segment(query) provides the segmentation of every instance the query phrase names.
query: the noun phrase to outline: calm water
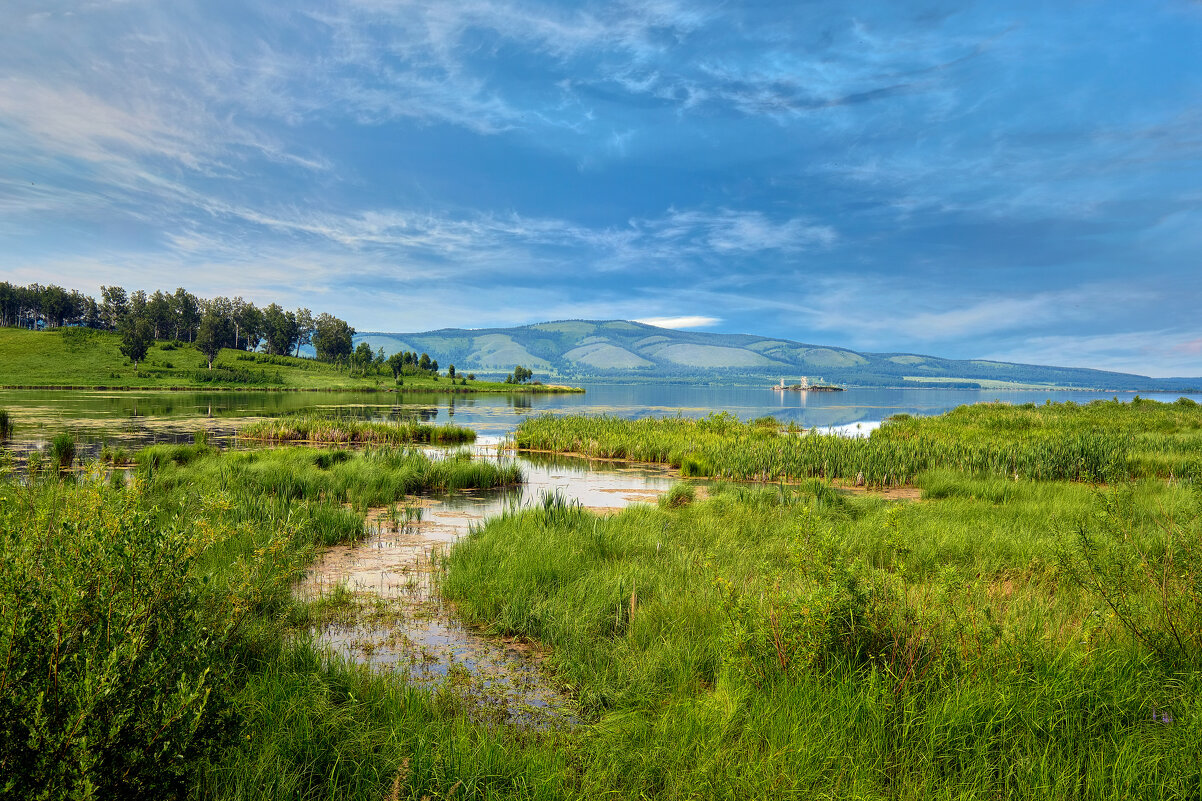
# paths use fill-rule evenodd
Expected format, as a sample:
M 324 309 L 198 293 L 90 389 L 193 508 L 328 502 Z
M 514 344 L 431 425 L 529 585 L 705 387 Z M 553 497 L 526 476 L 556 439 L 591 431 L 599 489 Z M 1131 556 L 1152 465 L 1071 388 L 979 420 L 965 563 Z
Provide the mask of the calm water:
M 84 442 L 106 438 L 134 442 L 171 441 L 202 427 L 221 437 L 247 419 L 304 410 L 343 409 L 374 418 L 411 419 L 468 426 L 485 435 L 505 435 L 526 415 L 548 412 L 616 415 L 626 417 L 682 415 L 692 417 L 723 411 L 747 420 L 767 414 L 808 427 L 843 427 L 874 423 L 895 414 L 934 415 L 966 403 L 1001 401 L 1013 403 L 1064 401 L 1082 402 L 1115 396 L 1108 393 L 925 389 L 921 390 L 853 389 L 837 393 L 779 393 L 767 388 L 623 385 L 587 385 L 585 395 L 464 396 L 460 395 L 290 392 L 188 393 L 0 391 L 0 408 L 11 412 L 17 426 L 16 445 L 42 443 L 65 429 L 75 431 Z M 1144 396 L 1171 402 L 1176 394 Z

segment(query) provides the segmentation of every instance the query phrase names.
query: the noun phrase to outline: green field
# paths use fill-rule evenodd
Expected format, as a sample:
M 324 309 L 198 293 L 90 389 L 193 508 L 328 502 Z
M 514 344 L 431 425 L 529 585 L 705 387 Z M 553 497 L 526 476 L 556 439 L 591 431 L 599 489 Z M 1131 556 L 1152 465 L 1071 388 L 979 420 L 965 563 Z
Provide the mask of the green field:
M 0 327 L 0 387 L 63 387 L 168 389 L 181 388 L 215 390 L 226 389 L 389 390 L 398 388 L 391 373 L 352 376 L 346 369 L 314 360 L 223 349 L 209 371 L 206 359 L 194 346 L 184 343 L 157 342 L 136 369 L 119 351 L 120 337 L 112 333 L 76 328 L 39 332 Z M 472 381 L 465 384 L 445 377 L 403 376 L 403 389 L 407 392 L 551 392 L 580 390 L 542 385 L 516 385 L 497 382 Z

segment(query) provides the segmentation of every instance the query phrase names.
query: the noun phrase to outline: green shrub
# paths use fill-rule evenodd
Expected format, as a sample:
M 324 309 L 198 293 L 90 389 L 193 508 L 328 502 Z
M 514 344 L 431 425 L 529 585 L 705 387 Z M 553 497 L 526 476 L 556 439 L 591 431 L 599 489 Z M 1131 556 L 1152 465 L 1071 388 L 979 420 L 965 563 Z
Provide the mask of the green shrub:
M 94 485 L 56 491 L 0 485 L 0 652 L 7 655 L 0 676 L 0 773 L 7 798 L 160 798 L 181 796 L 198 759 L 214 750 L 226 738 L 233 721 L 219 691 L 226 674 L 220 655 L 224 624 L 206 618 L 197 581 L 188 577 L 189 566 L 205 544 L 183 528 L 161 525 L 133 494 L 115 495 Z M 45 531 L 49 536 L 27 537 L 29 530 Z

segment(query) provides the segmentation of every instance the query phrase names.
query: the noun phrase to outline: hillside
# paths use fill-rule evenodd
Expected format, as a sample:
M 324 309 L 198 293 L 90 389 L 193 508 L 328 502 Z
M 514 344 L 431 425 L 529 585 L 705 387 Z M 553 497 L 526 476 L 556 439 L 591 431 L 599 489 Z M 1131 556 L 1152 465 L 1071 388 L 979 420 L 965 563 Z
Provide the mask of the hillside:
M 349 374 L 346 369 L 312 359 L 223 349 L 209 371 L 205 358 L 192 344 L 158 341 L 135 370 L 119 350 L 120 338 L 112 333 L 74 327 L 41 332 L 0 327 L 0 388 L 27 387 L 151 388 L 164 389 L 247 389 L 370 390 L 398 388 L 390 371 Z M 449 378 L 426 376 L 404 376 L 404 391 L 449 393 L 557 391 L 553 386 L 520 386 L 484 381 L 453 384 Z
M 400 350 L 425 352 L 442 364 L 454 364 L 458 370 L 501 376 L 520 364 L 534 370 L 537 379 L 664 380 L 743 383 L 803 376 L 858 386 L 966 386 L 992 388 L 1029 386 L 1131 391 L 1187 391 L 1202 387 L 1202 378 L 1155 379 L 1137 375 L 1078 368 L 1052 367 L 979 360 L 957 360 L 907 353 L 862 353 L 839 347 L 807 344 L 779 338 L 679 331 L 626 321 L 593 321 L 573 320 L 497 329 L 447 329 L 417 333 L 364 332 L 354 338 L 391 353 Z

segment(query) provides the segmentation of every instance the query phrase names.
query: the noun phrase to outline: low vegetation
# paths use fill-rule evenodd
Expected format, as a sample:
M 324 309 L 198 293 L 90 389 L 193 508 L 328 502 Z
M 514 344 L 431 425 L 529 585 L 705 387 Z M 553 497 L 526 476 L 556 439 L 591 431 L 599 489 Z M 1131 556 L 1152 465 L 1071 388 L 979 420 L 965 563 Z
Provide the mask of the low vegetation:
M 562 504 L 495 520 L 460 544 L 447 560 L 443 589 L 467 617 L 498 634 L 535 639 L 551 647 L 554 672 L 570 687 L 592 724 L 579 738 L 575 782 L 580 797 L 661 798 L 867 797 L 871 798 L 1191 798 L 1202 789 L 1200 643 L 1202 560 L 1199 494 L 1157 481 L 1106 489 L 1062 482 L 1018 482 L 942 472 L 918 477 L 926 500 L 916 505 L 845 496 L 818 480 L 799 487 L 712 487 L 710 500 L 637 508 L 608 519 Z
M 456 444 L 473 442 L 477 436 L 472 429 L 448 425 L 437 426 L 414 422 L 385 423 L 365 421 L 351 418 L 306 413 L 259 421 L 239 428 L 237 434 L 240 440 L 251 442 L 286 443 L 353 444 L 405 444 L 414 443 L 437 444 Z
M 222 453 L 201 441 L 191 446 L 158 446 L 140 451 L 133 480 L 110 481 L 96 465 L 76 474 L 43 473 L 21 481 L 9 472 L 0 482 L 0 653 L 6 655 L 0 675 L 0 785 L 6 798 L 206 797 L 380 798 L 395 789 L 406 796 L 514 785 L 530 760 L 555 763 L 554 753 L 527 755 L 495 733 L 474 727 L 447 705 L 312 649 L 306 631 L 309 616 L 290 588 L 319 545 L 352 540 L 364 533 L 363 506 L 396 502 L 410 492 L 497 485 L 521 480 L 516 469 L 454 457 L 439 461 L 392 447 L 358 453 L 304 448 Z M 474 755 L 490 752 L 511 765 L 509 777 L 480 772 Z
M 518 433 L 560 450 L 679 463 L 710 475 L 792 476 L 792 483 L 681 482 L 656 503 L 598 516 L 555 494 L 532 510 L 513 509 L 474 530 L 441 560 L 440 589 L 463 617 L 490 633 L 543 644 L 548 668 L 574 700 L 580 724 L 565 730 L 534 731 L 478 722 L 452 691 L 415 689 L 396 676 L 352 666 L 314 647 L 308 631 L 319 614 L 291 590 L 319 547 L 362 537 L 366 511 L 416 493 L 520 482 L 520 470 L 459 452 L 436 460 L 397 443 L 220 451 L 205 442 L 147 448 L 135 454 L 131 475 L 99 463 L 16 476 L 1 462 L 0 502 L 0 788 L 10 797 L 342 798 L 483 799 L 902 798 L 1194 799 L 1202 795 L 1202 488 L 1195 471 L 1200 410 L 1190 403 L 964 408 L 937 419 L 895 419 L 857 446 L 838 471 L 871 469 L 867 456 L 911 459 L 888 467 L 922 493 L 917 502 L 841 490 L 827 478 L 807 478 L 819 438 L 772 422 L 534 418 Z M 754 461 L 790 449 L 809 456 Z
M 978 477 L 994 476 L 1038 480 L 1115 480 L 1146 475 L 1202 480 L 1202 408 L 1186 398 L 1171 404 L 1137 400 L 1131 403 L 1100 401 L 1084 405 L 1071 403 L 1016 407 L 1004 404 L 965 406 L 938 418 L 894 418 L 866 438 L 851 438 L 785 429 L 769 419 L 744 423 L 725 413 L 697 420 L 681 418 L 627 420 L 622 418 L 544 415 L 525 419 L 513 435 L 520 449 L 575 453 L 593 457 L 667 463 L 689 475 L 765 481 L 795 480 L 814 477 L 855 481 L 878 486 L 911 483 L 918 474 L 934 469 L 953 469 Z

